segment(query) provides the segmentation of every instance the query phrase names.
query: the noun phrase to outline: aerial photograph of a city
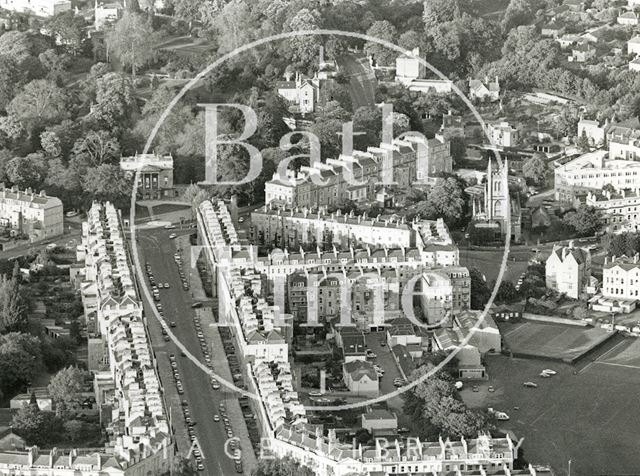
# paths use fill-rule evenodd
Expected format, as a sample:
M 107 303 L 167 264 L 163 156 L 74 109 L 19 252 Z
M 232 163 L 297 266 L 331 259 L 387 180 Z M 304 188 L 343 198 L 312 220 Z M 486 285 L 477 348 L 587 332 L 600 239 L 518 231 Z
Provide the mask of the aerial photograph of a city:
M 0 0 L 0 476 L 640 476 L 640 0 Z

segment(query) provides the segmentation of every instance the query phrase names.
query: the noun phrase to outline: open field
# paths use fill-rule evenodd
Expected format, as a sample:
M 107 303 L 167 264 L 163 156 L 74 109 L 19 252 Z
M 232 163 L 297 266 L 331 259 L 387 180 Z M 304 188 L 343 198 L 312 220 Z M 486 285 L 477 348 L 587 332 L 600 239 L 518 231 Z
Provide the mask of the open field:
M 510 351 L 517 355 L 527 355 L 550 359 L 573 361 L 606 340 L 614 335 L 605 330 L 597 327 L 585 327 L 526 321 L 514 324 L 508 323 L 501 324 L 501 330 Z
M 605 364 L 619 356 L 637 352 L 639 342 L 626 340 L 616 345 L 596 361 L 575 374 L 575 366 L 533 359 L 513 359 L 503 356 L 488 356 L 486 360 L 490 381 L 479 383 L 480 391 L 476 394 L 468 388 L 462 391 L 464 400 L 473 407 L 491 407 L 508 413 L 511 419 L 498 425 L 501 429 L 513 431 L 518 438 L 523 437 L 524 458 L 533 463 L 551 465 L 558 476 L 567 476 L 568 460 L 572 459 L 572 474 L 583 476 L 610 474 L 637 474 L 640 467 L 640 454 L 637 450 L 637 429 L 640 424 L 640 414 L 637 410 L 637 395 L 640 390 L 640 372 L 635 368 Z M 537 375 L 545 368 L 553 368 L 558 374 L 550 378 L 541 378 Z M 539 388 L 525 388 L 522 383 L 529 380 L 536 382 Z M 487 391 L 489 384 L 495 387 L 494 394 Z
M 470 268 L 477 268 L 485 275 L 488 284 L 497 278 L 504 254 L 504 250 L 500 249 L 494 250 L 473 250 L 462 248 L 460 251 L 460 265 Z M 528 266 L 528 260 L 534 255 L 531 251 L 527 249 L 525 250 L 514 250 L 510 252 L 507 265 L 504 276 L 505 280 L 515 283 L 520 275 L 525 272 Z

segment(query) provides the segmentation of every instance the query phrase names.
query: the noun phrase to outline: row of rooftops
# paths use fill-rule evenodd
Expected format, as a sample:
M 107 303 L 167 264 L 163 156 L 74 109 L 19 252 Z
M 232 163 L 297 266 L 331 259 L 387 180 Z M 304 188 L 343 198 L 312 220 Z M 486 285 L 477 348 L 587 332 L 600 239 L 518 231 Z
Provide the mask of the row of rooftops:
M 588 192 L 585 198 L 585 203 L 588 205 L 604 204 L 608 202 L 614 202 L 618 201 L 623 202 L 636 203 L 640 198 L 640 191 L 639 187 L 634 189 L 622 189 L 611 191 L 612 190 L 592 191 Z
M 243 332 L 243 337 L 248 344 L 257 343 L 266 343 L 283 344 L 284 340 L 275 321 L 280 312 L 277 306 L 269 305 L 262 296 L 261 274 L 250 267 L 229 266 L 224 268 L 232 296 L 236 304 Z M 245 261 L 255 262 L 255 255 L 252 246 L 248 253 L 241 250 L 238 241 L 237 234 L 229 212 L 224 202 L 220 201 L 215 206 L 209 201 L 205 201 L 200 206 L 200 212 L 204 228 L 217 259 L 221 261 L 230 255 L 234 257 L 233 253 L 226 253 L 230 247 L 241 253 Z M 252 290 L 250 296 L 246 291 L 247 287 Z
M 276 430 L 288 423 L 295 425 L 308 423 L 304 405 L 300 403 L 298 394 L 293 387 L 293 378 L 289 362 L 282 361 L 270 364 L 265 362 L 258 363 L 253 369 L 254 375 L 261 398 L 272 428 Z
M 634 256 L 630 257 L 625 255 L 619 256 L 614 256 L 609 260 L 607 256 L 604 263 L 603 269 L 611 269 L 617 267 L 619 267 L 624 270 L 627 271 L 634 269 L 640 269 L 639 256 L 637 252 Z
M 7 469 L 18 471 L 26 469 L 53 469 L 71 471 L 103 472 L 116 475 L 124 474 L 122 464 L 113 454 L 97 451 L 86 451 L 74 449 L 62 451 L 56 448 L 42 452 L 38 447 L 34 446 L 22 451 L 0 451 L 0 470 Z M 23 474 L 17 472 L 8 474 Z
M 46 209 L 59 208 L 62 214 L 62 203 L 59 198 L 47 196 L 45 191 L 35 192 L 30 188 L 21 191 L 18 186 L 6 187 L 4 183 L 0 183 L 0 203 L 6 203 L 10 201 L 15 201 L 31 208 Z
M 422 441 L 418 438 L 412 439 L 411 444 L 396 440 L 387 447 L 379 445 L 374 446 L 352 445 L 338 442 L 330 431 L 329 437 L 324 437 L 318 430 L 314 433 L 303 425 L 296 426 L 284 426 L 275 433 L 277 438 L 298 447 L 307 448 L 316 453 L 338 462 L 357 461 L 363 463 L 407 463 L 425 461 L 455 461 L 474 460 L 511 462 L 513 458 L 514 445 L 510 438 L 493 438 L 487 434 L 480 434 L 477 439 L 445 440 L 441 438 L 435 442 Z
M 378 147 L 369 146 L 366 151 L 352 151 L 350 155 L 340 154 L 338 159 L 327 158 L 325 162 L 317 162 L 310 166 L 302 166 L 297 174 L 289 169 L 284 176 L 278 172 L 274 172 L 271 183 L 283 186 L 296 187 L 308 181 L 314 176 L 324 179 L 343 176 L 343 170 L 351 170 L 356 178 L 370 174 L 366 170 L 372 166 L 379 168 L 384 164 L 385 158 L 390 156 L 396 159 L 400 159 L 406 154 L 418 154 L 418 159 L 425 155 L 430 148 L 444 145 L 447 141 L 442 136 L 438 135 L 434 138 L 428 139 L 421 135 L 408 133 L 401 139 L 395 139 L 390 143 L 381 142 Z M 421 149 L 426 153 L 420 154 Z M 358 169 L 360 174 L 356 173 Z
M 305 207 L 287 208 L 275 207 L 270 204 L 265 204 L 262 208 L 252 212 L 252 217 L 259 219 L 265 216 L 275 219 L 303 220 L 316 221 L 326 223 L 347 224 L 353 226 L 380 227 L 389 228 L 410 229 L 410 225 L 419 221 L 415 218 L 412 222 L 407 223 L 405 217 L 401 217 L 396 215 L 382 215 L 370 216 L 365 212 L 357 216 L 353 211 L 344 214 L 339 210 L 334 213 L 328 213 L 327 208 L 323 207 L 312 210 Z
M 83 283 L 83 299 L 89 298 L 92 291 L 97 302 L 100 332 L 107 345 L 110 375 L 116 387 L 111 404 L 118 415 L 112 427 L 115 437 L 114 450 L 128 462 L 137 462 L 153 449 L 169 443 L 170 431 L 163 400 L 160 382 L 157 375 L 147 334 L 142 318 L 141 308 L 131 271 L 120 223 L 120 216 L 114 206 L 108 202 L 104 204 L 94 203 L 87 215 L 87 221 L 83 225 L 83 249 L 85 260 L 85 277 L 89 282 Z

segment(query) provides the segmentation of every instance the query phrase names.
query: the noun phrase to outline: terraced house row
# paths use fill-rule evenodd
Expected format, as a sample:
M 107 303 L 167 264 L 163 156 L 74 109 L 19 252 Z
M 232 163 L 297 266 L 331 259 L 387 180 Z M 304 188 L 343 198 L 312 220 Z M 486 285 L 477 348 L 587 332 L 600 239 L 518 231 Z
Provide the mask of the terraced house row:
M 345 444 L 338 441 L 333 430 L 327 436 L 308 425 L 305 409 L 293 384 L 294 380 L 289 359 L 288 344 L 291 338 L 290 326 L 291 320 L 285 300 L 274 296 L 272 304 L 265 296 L 270 294 L 274 281 L 285 278 L 293 273 L 324 272 L 334 267 L 354 273 L 361 267 L 378 268 L 374 276 L 385 279 L 401 259 L 407 267 L 399 267 L 420 277 L 425 263 L 423 255 L 416 249 L 387 249 L 370 245 L 369 250 L 341 249 L 337 247 L 332 251 L 295 252 L 273 249 L 268 256 L 259 257 L 256 246 L 241 247 L 232 219 L 224 203 L 203 202 L 198 211 L 198 237 L 213 274 L 214 298 L 218 300 L 219 320 L 233 327 L 240 350 L 249 391 L 259 396 L 256 413 L 263 438 L 269 438 L 269 449 L 277 456 L 291 456 L 321 474 L 346 475 L 355 472 L 368 475 L 399 474 L 515 475 L 520 474 L 536 475 L 533 469 L 522 472 L 513 470 L 514 448 L 510 439 L 482 435 L 472 440 L 428 442 L 411 441 L 392 443 L 388 447 Z M 445 241 L 448 234 L 446 227 L 435 222 L 420 224 L 417 234 L 421 242 L 432 240 L 436 236 Z M 468 270 L 459 267 L 456 258 L 451 266 L 441 266 L 436 273 L 444 279 L 468 281 Z M 295 281 L 287 282 L 291 289 L 295 288 Z M 364 279 L 363 297 L 367 283 Z M 450 240 L 445 246 L 453 246 Z
M 101 411 L 101 422 L 110 438 L 103 451 L 69 450 L 42 451 L 34 447 L 25 452 L 0 453 L 0 475 L 79 476 L 102 474 L 129 476 L 153 476 L 169 473 L 173 456 L 173 448 L 170 425 L 153 354 L 144 321 L 143 310 L 134 278 L 118 211 L 111 203 L 94 203 L 82 227 L 82 242 L 77 249 L 77 259 L 85 264 L 80 273 L 82 298 L 87 322 L 93 322 L 92 336 L 89 340 L 89 367 L 94 373 L 94 387 L 97 403 Z

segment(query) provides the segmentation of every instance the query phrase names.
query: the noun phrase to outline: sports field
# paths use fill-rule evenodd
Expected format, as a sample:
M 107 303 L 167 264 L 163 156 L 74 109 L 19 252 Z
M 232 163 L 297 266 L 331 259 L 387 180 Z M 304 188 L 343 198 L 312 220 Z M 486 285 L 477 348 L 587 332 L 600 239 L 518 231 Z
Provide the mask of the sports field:
M 532 356 L 550 359 L 556 359 L 571 362 L 611 337 L 613 335 L 602 328 L 596 328 L 527 321 L 515 324 L 508 324 L 501 325 L 501 331 L 509 349 L 514 355 L 527 356 Z
M 470 386 L 462 392 L 464 401 L 474 407 L 492 407 L 509 415 L 511 420 L 497 424 L 501 429 L 513 431 L 518 438 L 523 437 L 524 456 L 529 462 L 551 465 L 557 476 L 568 476 L 568 461 L 572 460 L 571 474 L 575 476 L 628 475 L 640 475 L 640 453 L 638 449 L 638 429 L 640 425 L 640 414 L 636 397 L 640 392 L 640 341 L 628 339 L 613 339 L 605 344 L 602 355 L 581 369 L 570 365 L 531 358 L 523 359 L 501 356 L 486 356 L 486 364 L 490 379 L 479 384 L 479 392 L 473 392 Z M 554 369 L 558 374 L 549 378 L 539 378 L 540 371 L 546 368 Z M 538 388 L 523 387 L 524 381 L 532 381 L 538 384 Z M 494 392 L 487 391 L 490 385 L 494 387 Z

